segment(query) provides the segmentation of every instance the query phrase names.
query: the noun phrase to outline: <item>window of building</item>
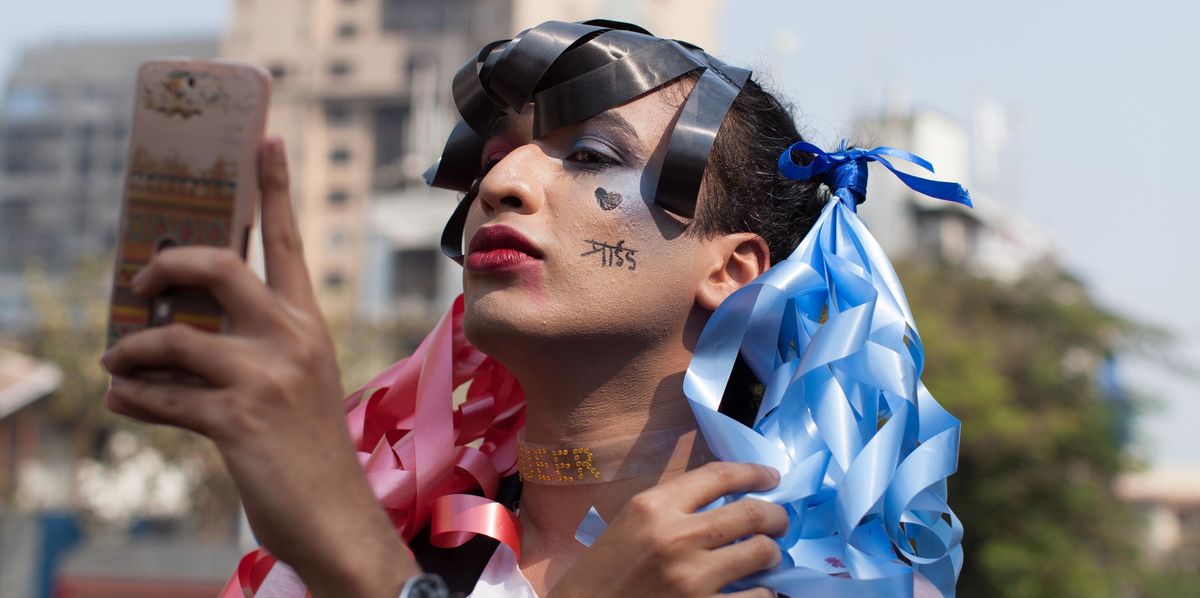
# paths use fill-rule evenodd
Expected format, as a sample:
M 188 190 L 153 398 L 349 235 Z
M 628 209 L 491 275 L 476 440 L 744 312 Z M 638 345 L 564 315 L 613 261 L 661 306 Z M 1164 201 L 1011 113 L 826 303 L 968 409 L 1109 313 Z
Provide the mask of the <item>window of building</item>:
M 343 77 L 353 73 L 353 65 L 349 62 L 345 60 L 337 60 L 330 64 L 329 71 L 330 75 L 337 77 Z
M 9 271 L 18 270 L 25 266 L 24 262 L 30 254 L 28 250 L 29 233 L 32 223 L 31 201 L 26 197 L 9 197 L 0 198 L 0 269 Z
M 352 122 L 354 114 L 351 106 L 344 102 L 330 102 L 325 105 L 325 116 L 327 124 L 331 126 L 345 126 Z
M 338 38 L 344 40 L 351 39 L 357 36 L 358 32 L 358 28 L 356 24 L 352 23 L 343 23 L 338 26 L 336 33 Z
M 332 205 L 343 205 L 349 202 L 350 196 L 348 192 L 339 189 L 331 191 L 328 195 L 327 198 L 328 203 Z
M 381 106 L 374 109 L 373 114 L 375 153 L 375 167 L 390 165 L 397 162 L 404 156 L 406 133 L 411 112 L 407 104 L 395 104 Z
M 334 290 L 342 288 L 345 284 L 345 277 L 340 271 L 330 271 L 325 274 L 323 283 L 326 289 Z
M 414 249 L 401 249 L 393 252 L 391 294 L 394 300 L 404 301 L 408 300 L 431 301 L 437 299 L 437 290 L 439 253 L 436 249 L 418 248 Z
M 411 32 L 423 32 L 453 29 L 457 26 L 463 25 L 468 15 L 468 5 L 462 0 L 383 0 L 381 8 L 381 21 L 384 31 Z
M 349 162 L 352 156 L 351 152 L 348 148 L 342 147 L 337 147 L 330 152 L 330 162 L 337 164 L 343 164 Z

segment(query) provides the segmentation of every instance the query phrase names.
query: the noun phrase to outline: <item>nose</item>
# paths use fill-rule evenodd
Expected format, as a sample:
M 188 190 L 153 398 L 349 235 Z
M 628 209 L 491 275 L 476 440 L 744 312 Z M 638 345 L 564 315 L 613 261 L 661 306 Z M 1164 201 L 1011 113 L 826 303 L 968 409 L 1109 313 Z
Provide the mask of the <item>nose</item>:
M 546 178 L 549 174 L 549 159 L 535 143 L 528 143 L 511 151 L 497 162 L 479 184 L 478 198 L 485 214 L 490 217 L 499 212 L 510 211 L 522 214 L 535 213 L 543 205 Z

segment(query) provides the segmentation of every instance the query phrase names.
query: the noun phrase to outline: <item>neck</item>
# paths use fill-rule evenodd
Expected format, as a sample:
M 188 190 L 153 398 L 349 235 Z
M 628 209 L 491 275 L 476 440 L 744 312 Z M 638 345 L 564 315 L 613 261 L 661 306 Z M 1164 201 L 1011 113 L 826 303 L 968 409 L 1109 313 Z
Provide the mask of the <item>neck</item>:
M 548 589 L 585 548 L 574 539 L 575 530 L 590 508 L 595 507 L 603 519 L 611 522 L 634 495 L 680 474 L 691 467 L 710 459 L 682 390 L 683 375 L 692 353 L 681 342 L 674 346 L 649 346 L 636 350 L 589 350 L 589 354 L 618 356 L 614 359 L 579 360 L 578 352 L 553 351 L 559 354 L 575 356 L 568 362 L 538 359 L 528 364 L 508 364 L 525 390 L 528 411 L 524 439 L 531 444 L 583 447 L 622 437 L 632 437 L 622 446 L 605 445 L 605 459 L 611 462 L 638 461 L 639 476 L 584 484 L 541 484 L 528 480 L 523 487 L 519 513 L 523 531 L 522 567 L 536 585 Z M 673 450 L 638 451 L 638 437 L 672 445 Z M 690 456 L 680 462 L 679 453 Z

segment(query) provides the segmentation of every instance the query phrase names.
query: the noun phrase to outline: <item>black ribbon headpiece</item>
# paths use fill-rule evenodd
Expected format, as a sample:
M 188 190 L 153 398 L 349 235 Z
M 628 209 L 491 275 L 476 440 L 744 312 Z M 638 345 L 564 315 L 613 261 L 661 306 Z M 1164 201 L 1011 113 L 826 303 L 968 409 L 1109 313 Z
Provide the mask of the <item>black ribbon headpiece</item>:
M 654 203 L 663 209 L 691 219 L 711 148 L 725 115 L 751 74 L 749 70 L 728 66 L 690 43 L 656 37 L 636 25 L 608 20 L 593 20 L 577 23 L 550 21 L 520 33 L 516 38 L 488 43 L 455 74 L 452 95 L 461 118 L 450 134 L 440 159 L 424 174 L 428 185 L 469 193 L 448 220 L 441 240 L 442 252 L 461 264 L 463 230 L 480 171 L 479 162 L 489 125 L 505 111 L 520 112 L 528 102 L 534 105 L 534 137 L 584 121 L 693 72 L 699 76 L 668 136 L 667 150 L 655 188 Z

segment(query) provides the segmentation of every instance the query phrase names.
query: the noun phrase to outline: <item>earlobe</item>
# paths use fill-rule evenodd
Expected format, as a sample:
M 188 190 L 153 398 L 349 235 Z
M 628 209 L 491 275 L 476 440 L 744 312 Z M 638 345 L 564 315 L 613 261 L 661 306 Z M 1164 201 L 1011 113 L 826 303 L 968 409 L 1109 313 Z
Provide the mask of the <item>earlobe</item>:
M 714 239 L 711 246 L 713 259 L 711 268 L 697 290 L 697 303 L 706 310 L 713 311 L 730 295 L 756 278 L 770 267 L 770 251 L 764 239 L 759 235 L 752 233 L 734 233 Z

